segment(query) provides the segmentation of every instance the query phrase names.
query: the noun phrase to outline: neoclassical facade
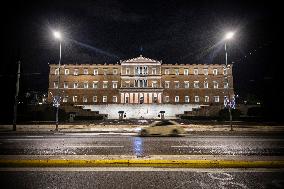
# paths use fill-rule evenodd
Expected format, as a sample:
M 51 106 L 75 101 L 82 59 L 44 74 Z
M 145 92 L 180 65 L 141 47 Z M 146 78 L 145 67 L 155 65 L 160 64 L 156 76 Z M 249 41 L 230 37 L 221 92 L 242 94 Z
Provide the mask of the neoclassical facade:
M 138 57 L 121 61 L 116 64 L 69 64 L 61 65 L 59 70 L 57 64 L 50 64 L 49 83 L 49 102 L 52 102 L 52 97 L 56 96 L 58 92 L 61 97 L 61 104 L 86 105 L 125 104 L 160 104 L 172 104 L 176 105 L 181 104 L 193 104 L 201 106 L 206 105 L 223 104 L 225 100 L 229 95 L 231 99 L 234 95 L 232 69 L 232 65 L 225 66 L 224 64 L 165 64 L 160 61 L 144 57 L 141 55 Z

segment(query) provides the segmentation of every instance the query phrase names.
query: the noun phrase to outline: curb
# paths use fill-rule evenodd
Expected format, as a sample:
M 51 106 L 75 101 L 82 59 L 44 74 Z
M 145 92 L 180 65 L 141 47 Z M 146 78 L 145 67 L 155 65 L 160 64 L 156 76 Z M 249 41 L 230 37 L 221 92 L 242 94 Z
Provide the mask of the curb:
M 92 160 L 71 160 L 53 159 L 51 160 L 0 160 L 0 167 L 175 167 L 198 168 L 284 168 L 284 160 L 268 161 L 249 161 L 227 160 L 158 160 L 152 159 L 148 160 L 140 159 L 130 159 L 100 160 L 96 159 Z

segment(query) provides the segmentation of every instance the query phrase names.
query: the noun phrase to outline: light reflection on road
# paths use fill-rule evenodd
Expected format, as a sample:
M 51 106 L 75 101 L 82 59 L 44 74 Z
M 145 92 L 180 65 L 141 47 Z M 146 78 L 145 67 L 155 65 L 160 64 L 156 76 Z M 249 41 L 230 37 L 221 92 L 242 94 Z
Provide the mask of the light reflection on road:
M 138 157 L 142 156 L 143 152 L 143 139 L 140 137 L 134 137 L 133 150 L 135 155 Z

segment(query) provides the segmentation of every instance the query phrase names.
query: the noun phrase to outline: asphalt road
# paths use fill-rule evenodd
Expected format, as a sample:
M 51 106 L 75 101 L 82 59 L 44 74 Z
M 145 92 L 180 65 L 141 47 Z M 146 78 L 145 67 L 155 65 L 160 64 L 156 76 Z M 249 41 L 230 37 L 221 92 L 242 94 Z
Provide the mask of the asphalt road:
M 197 169 L 193 169 L 145 168 L 105 168 L 100 168 L 5 168 L 7 169 L 0 168 L 0 181 L 2 189 L 24 188 L 28 189 L 49 188 L 55 189 L 60 188 L 75 188 L 83 189 L 88 188 L 113 188 L 117 189 L 138 188 L 161 188 L 165 189 L 202 188 L 218 189 L 225 188 L 236 188 L 241 189 L 256 188 L 260 189 L 267 188 L 284 188 L 283 169 Z
M 54 155 L 133 155 L 137 156 L 158 155 L 239 155 L 280 156 L 284 156 L 284 137 L 281 135 L 241 135 L 188 135 L 181 137 L 147 137 L 143 138 L 135 136 L 131 136 L 123 134 L 119 135 L 118 134 L 114 135 L 95 133 L 60 133 L 58 134 L 48 134 L 0 135 L 0 155 Z

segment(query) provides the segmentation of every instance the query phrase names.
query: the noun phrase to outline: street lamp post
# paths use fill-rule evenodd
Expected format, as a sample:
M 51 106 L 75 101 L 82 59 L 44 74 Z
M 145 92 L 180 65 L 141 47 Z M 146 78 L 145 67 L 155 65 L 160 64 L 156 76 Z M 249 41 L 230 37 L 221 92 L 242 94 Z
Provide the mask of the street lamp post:
M 233 131 L 232 122 L 232 114 L 230 98 L 229 85 L 229 81 L 227 73 L 226 75 L 224 75 L 226 83 L 227 97 L 226 102 L 229 108 L 228 107 L 229 112 L 230 126 L 230 131 Z M 234 32 L 228 32 L 225 36 L 225 60 L 226 68 L 226 72 L 228 72 L 228 66 L 227 59 L 228 61 L 227 45 L 227 41 L 231 39 L 232 39 L 233 35 L 234 37 Z
M 59 92 L 60 84 L 60 74 L 61 58 L 61 41 L 62 37 L 60 32 L 56 31 L 54 31 L 53 34 L 55 38 L 59 41 L 59 55 L 58 72 L 58 78 L 57 93 L 55 101 L 56 111 L 56 126 L 55 131 L 58 131 L 59 120 L 58 116 L 59 112 L 60 100 L 60 90 Z

